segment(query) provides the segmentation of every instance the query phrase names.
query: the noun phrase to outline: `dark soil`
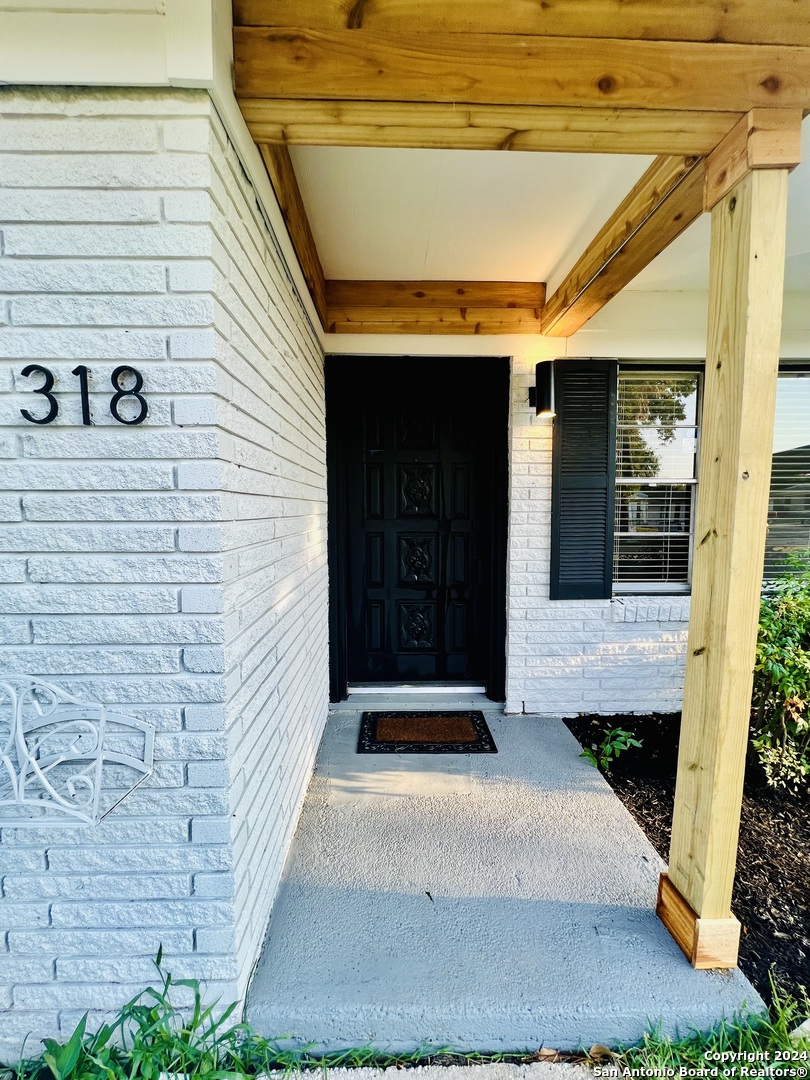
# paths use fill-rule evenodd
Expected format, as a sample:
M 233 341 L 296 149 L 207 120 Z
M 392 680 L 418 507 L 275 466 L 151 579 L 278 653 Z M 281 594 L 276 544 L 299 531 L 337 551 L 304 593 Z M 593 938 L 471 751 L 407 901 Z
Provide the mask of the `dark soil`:
M 810 988 L 810 788 L 795 794 L 768 787 L 756 761 L 749 761 L 746 771 L 737 872 L 732 904 L 734 913 L 742 925 L 740 967 L 767 1002 L 772 999 L 769 975 L 772 969 L 779 991 L 795 993 L 798 987 Z M 616 760 L 606 778 L 616 793 L 637 820 L 660 855 L 667 860 L 674 796 L 680 714 L 645 716 L 581 716 L 566 723 L 582 745 L 600 744 L 606 729 L 618 727 L 631 732 L 642 742 L 642 749 L 629 749 Z

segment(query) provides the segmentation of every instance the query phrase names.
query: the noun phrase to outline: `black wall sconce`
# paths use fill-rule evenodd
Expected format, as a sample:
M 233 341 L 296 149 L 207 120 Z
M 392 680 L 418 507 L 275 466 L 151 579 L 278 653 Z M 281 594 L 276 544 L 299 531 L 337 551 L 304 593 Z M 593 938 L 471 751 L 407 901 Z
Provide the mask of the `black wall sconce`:
M 529 388 L 529 405 L 535 408 L 537 417 L 552 418 L 556 415 L 554 392 L 554 361 L 544 361 L 536 364 L 535 373 L 535 386 Z

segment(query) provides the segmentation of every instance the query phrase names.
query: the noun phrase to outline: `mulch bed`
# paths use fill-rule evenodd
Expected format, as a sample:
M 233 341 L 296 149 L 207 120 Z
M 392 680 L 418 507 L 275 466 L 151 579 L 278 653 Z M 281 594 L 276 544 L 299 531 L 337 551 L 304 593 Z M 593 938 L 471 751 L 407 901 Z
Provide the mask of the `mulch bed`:
M 733 912 L 742 924 L 740 967 L 767 1002 L 772 998 L 769 975 L 772 969 L 779 991 L 795 992 L 800 985 L 810 990 L 810 786 L 795 795 L 768 787 L 756 760 L 747 762 L 736 882 L 733 897 Z M 605 777 L 663 858 L 668 859 L 680 720 L 680 714 L 658 715 L 643 716 L 582 716 L 565 722 L 582 746 L 601 742 L 604 730 L 616 727 L 632 732 L 643 744 L 642 749 L 629 749 L 619 757 Z

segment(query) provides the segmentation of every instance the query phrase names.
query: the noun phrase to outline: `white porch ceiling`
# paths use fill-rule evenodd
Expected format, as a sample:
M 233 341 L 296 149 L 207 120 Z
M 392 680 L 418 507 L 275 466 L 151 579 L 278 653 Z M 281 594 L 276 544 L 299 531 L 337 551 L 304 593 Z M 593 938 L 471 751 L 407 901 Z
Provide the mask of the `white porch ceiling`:
M 327 279 L 546 281 L 552 292 L 611 213 L 654 159 L 645 156 L 478 151 L 323 147 L 290 147 L 301 192 Z M 705 214 L 632 282 L 628 288 L 651 291 L 706 289 L 708 284 L 709 217 Z M 804 125 L 803 163 L 790 176 L 786 288 L 791 291 L 810 291 L 810 126 Z

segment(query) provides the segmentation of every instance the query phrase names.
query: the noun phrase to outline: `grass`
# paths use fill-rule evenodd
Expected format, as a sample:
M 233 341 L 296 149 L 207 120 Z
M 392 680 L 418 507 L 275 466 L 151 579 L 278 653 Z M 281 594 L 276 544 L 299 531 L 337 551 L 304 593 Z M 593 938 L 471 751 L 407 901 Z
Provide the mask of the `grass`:
M 767 1018 L 748 1017 L 721 1025 L 708 1034 L 695 1033 L 676 1041 L 651 1030 L 639 1046 L 615 1051 L 596 1046 L 580 1054 L 562 1054 L 546 1049 L 520 1054 L 459 1053 L 450 1048 L 423 1047 L 409 1054 L 389 1054 L 368 1046 L 322 1055 L 315 1054 L 312 1047 L 292 1047 L 290 1037 L 268 1040 L 256 1034 L 245 1022 L 231 1022 L 236 1004 L 218 1010 L 218 1002 L 205 1006 L 198 980 L 175 980 L 161 968 L 161 951 L 155 959 L 161 986 L 149 987 L 123 1007 L 114 1022 L 88 1034 L 85 1015 L 65 1044 L 43 1039 L 44 1049 L 37 1057 L 21 1058 L 18 1064 L 0 1068 L 0 1080 L 159 1080 L 162 1074 L 184 1074 L 211 1080 L 240 1080 L 274 1071 L 317 1070 L 344 1067 L 409 1067 L 428 1064 L 461 1065 L 497 1062 L 524 1064 L 536 1061 L 579 1061 L 593 1065 L 596 1076 L 745 1077 L 779 1074 L 802 1078 L 810 1065 L 810 1037 L 795 1045 L 789 1034 L 810 1014 L 810 1003 L 803 989 L 797 999 L 774 991 L 774 1003 Z M 182 989 L 186 1003 L 178 1004 L 176 991 Z
M 797 997 L 784 994 L 772 983 L 772 1003 L 767 1016 L 740 1018 L 722 1023 L 708 1033 L 693 1032 L 681 1039 L 674 1039 L 654 1030 L 646 1034 L 641 1044 L 613 1054 L 609 1052 L 600 1055 L 602 1061 L 609 1061 L 609 1066 L 596 1065 L 597 1075 L 681 1077 L 766 1077 L 770 1075 L 807 1077 L 810 1066 L 810 1036 L 791 1039 L 791 1033 L 810 1015 L 810 1002 L 803 987 Z

